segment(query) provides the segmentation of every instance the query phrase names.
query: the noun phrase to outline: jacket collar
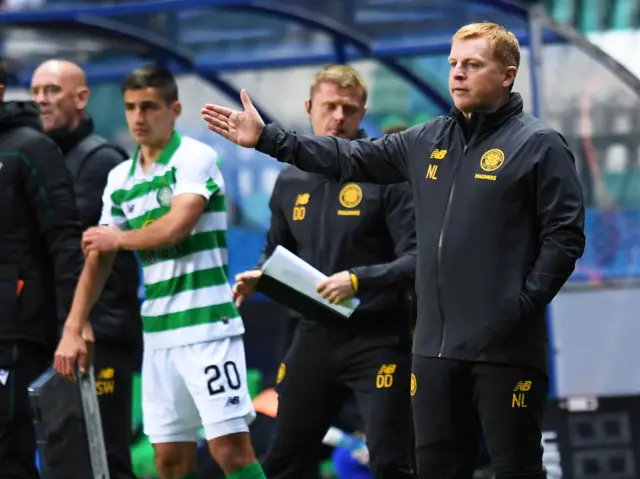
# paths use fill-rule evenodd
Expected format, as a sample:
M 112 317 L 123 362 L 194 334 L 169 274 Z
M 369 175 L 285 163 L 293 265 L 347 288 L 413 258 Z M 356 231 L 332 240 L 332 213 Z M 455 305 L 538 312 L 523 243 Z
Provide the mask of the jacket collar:
M 84 117 L 73 130 L 61 129 L 56 130 L 49 133 L 50 138 L 54 140 L 61 150 L 65 155 L 78 145 L 83 140 L 94 132 L 94 124 L 92 119 L 88 117 Z
M 477 138 L 487 132 L 496 130 L 510 119 L 522 113 L 523 111 L 523 102 L 520 93 L 510 93 L 508 102 L 496 109 L 491 111 L 480 111 L 473 113 L 470 119 L 465 118 L 463 113 L 455 107 L 451 111 L 451 116 L 461 128 L 468 142 L 473 137 Z

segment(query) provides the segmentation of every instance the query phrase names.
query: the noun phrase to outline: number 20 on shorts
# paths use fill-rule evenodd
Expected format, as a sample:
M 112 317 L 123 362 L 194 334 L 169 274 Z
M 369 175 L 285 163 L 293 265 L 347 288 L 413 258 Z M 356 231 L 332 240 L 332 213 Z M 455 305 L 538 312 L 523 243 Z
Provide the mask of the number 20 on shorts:
M 216 365 L 207 366 L 204 371 L 205 375 L 209 376 L 207 382 L 209 394 L 212 396 L 224 393 L 226 390 L 225 385 L 220 382 L 223 372 L 225 377 L 227 386 L 233 391 L 240 389 L 241 385 L 241 379 L 235 362 L 231 361 L 228 361 L 223 364 L 222 371 L 220 367 Z

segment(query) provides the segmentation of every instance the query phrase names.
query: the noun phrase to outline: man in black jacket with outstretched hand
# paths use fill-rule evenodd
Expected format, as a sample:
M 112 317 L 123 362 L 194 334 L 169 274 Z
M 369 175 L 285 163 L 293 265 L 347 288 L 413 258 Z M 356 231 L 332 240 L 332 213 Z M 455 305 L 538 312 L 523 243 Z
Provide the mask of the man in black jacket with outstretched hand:
M 133 372 L 139 370 L 141 361 L 142 328 L 138 295 L 139 271 L 136 259 L 132 252 L 119 252 L 115 259 L 112 272 L 108 278 L 103 293 L 91 312 L 91 324 L 96 342 L 93 351 L 94 370 L 110 475 L 111 479 L 133 479 L 130 449 L 132 441 L 131 413 Z M 95 133 L 93 122 L 86 112 L 89 90 L 83 70 L 72 62 L 54 59 L 43 62 L 34 72 L 31 83 L 32 98 L 39 104 L 44 130 L 59 147 L 64 155 L 64 164 L 71 174 L 80 221 L 83 230 L 98 224 L 102 209 L 102 196 L 109 172 L 128 157 L 126 153 Z
M 38 475 L 35 465 L 36 446 L 27 388 L 46 368 L 51 361 L 59 330 L 66 319 L 83 262 L 81 246 L 81 230 L 71 182 L 58 146 L 43 133 L 37 104 L 31 102 L 2 102 L 0 106 L 0 478 L 23 479 L 36 479 Z M 0 60 L 0 98 L 4 98 L 7 76 L 4 65 Z
M 318 286 L 319 293 L 333 303 L 357 296 L 361 303 L 349 319 L 327 314 L 307 312 L 299 322 L 295 337 L 280 367 L 278 378 L 279 405 L 275 433 L 262 464 L 269 479 L 299 479 L 310 464 L 318 446 L 348 400 L 355 398 L 363 422 L 372 472 L 377 479 L 408 479 L 413 477 L 410 442 L 412 433 L 410 408 L 411 326 L 409 294 L 415 279 L 416 245 L 413 205 L 408 183 L 381 185 L 340 182 L 288 166 L 279 175 L 270 199 L 271 223 L 261 264 L 281 245 L 329 277 Z M 315 75 L 306 107 L 315 134 L 349 138 L 365 137 L 358 129 L 366 110 L 367 88 L 362 76 L 351 66 L 329 65 Z M 259 268 L 238 275 L 233 290 L 238 306 L 258 288 L 289 307 L 288 295 L 268 288 Z
M 524 113 L 521 96 L 511 91 L 518 69 L 521 54 L 515 35 L 497 24 L 481 23 L 464 26 L 454 35 L 450 56 L 449 88 L 455 107 L 450 115 L 377 140 L 350 141 L 338 138 L 300 136 L 263 123 L 243 90 L 244 113 L 208 104 L 201 112 L 212 130 L 242 146 L 251 147 L 305 170 L 344 181 L 391 183 L 409 180 L 412 186 L 417 224 L 418 254 L 416 286 L 418 310 L 411 393 L 413 404 L 419 478 L 462 479 L 471 478 L 478 435 L 482 432 L 498 479 L 512 478 L 535 479 L 546 477 L 542 463 L 541 426 L 548 385 L 546 307 L 570 276 L 585 247 L 583 197 L 572 154 L 562 136 L 540 120 Z

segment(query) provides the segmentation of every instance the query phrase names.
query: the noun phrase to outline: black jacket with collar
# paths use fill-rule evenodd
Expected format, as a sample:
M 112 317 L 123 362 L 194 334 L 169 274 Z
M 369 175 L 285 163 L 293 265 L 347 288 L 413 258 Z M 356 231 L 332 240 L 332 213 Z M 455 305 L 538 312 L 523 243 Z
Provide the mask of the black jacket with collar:
M 328 276 L 345 270 L 355 274 L 358 279 L 358 297 L 362 302 L 349 320 L 326 321 L 322 323 L 338 328 L 340 324 L 354 331 L 398 331 L 403 338 L 409 337 L 413 322 L 409 315 L 408 293 L 414 284 L 416 261 L 416 238 L 413 205 L 409 183 L 382 185 L 358 183 L 342 183 L 289 166 L 283 169 L 277 179 L 270 200 L 271 224 L 261 262 L 280 244 Z
M 66 169 L 59 148 L 42 131 L 38 106 L 32 102 L 6 102 L 1 105 L 0 118 L 0 341 L 29 341 L 51 348 L 55 347 L 58 328 L 66 320 L 84 258 L 81 249 L 81 229 L 70 178 Z
M 414 353 L 422 356 L 528 365 L 547 371 L 547 329 L 545 319 L 545 308 L 569 278 L 584 250 L 584 202 L 573 155 L 562 136 L 540 120 L 523 112 L 522 98 L 513 92 L 507 104 L 492 113 L 478 112 L 469 123 L 457 109 L 452 114 L 377 140 L 364 139 L 351 141 L 332 137 L 310 137 L 284 131 L 274 125 L 265 126 L 257 146 L 258 150 L 307 171 L 319 173 L 339 181 L 358 181 L 384 184 L 408 180 L 412 187 L 416 218 L 418 253 L 416 285 L 418 312 Z
M 142 330 L 138 295 L 139 281 L 139 271 L 136 259 L 132 252 L 121 252 L 116 256 L 111 274 L 107 280 L 103 292 L 91 313 L 91 321 L 97 341 L 126 349 L 136 349 L 141 346 Z M 105 141 L 101 146 L 83 150 L 83 143 L 91 136 L 95 136 L 93 121 L 86 117 L 73 131 L 57 131 L 50 135 L 63 152 L 68 169 L 74 170 L 70 164 L 77 148 L 80 148 L 82 159 L 72 180 L 80 220 L 83 230 L 98 224 L 102 207 L 102 196 L 109 172 L 127 158 L 126 152 Z

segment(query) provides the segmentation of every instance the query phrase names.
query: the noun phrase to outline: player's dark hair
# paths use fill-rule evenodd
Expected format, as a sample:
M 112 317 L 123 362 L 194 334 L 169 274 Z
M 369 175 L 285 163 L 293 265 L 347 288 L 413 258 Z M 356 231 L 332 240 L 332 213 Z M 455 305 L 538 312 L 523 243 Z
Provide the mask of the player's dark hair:
M 6 86 L 8 82 L 8 74 L 5 62 L 4 60 L 0 58 L 0 85 L 4 85 Z
M 167 69 L 154 65 L 148 65 L 136 69 L 126 77 L 122 84 L 122 91 L 123 95 L 126 91 L 150 88 L 157 89 L 167 104 L 171 103 L 178 100 L 178 90 L 176 81 L 174 75 Z

